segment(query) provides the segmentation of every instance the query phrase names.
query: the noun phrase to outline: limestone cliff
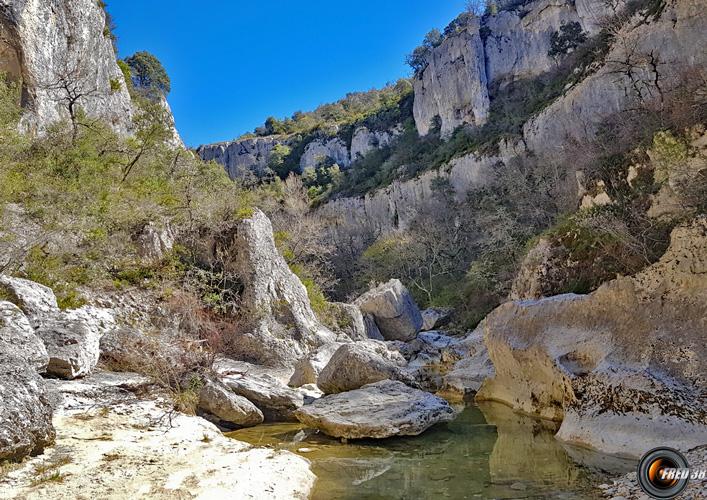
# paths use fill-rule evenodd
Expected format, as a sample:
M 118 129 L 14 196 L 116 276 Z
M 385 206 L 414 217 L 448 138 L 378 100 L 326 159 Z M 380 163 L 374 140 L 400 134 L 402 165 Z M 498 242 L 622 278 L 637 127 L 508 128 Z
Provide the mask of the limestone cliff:
M 427 67 L 414 81 L 415 94 L 414 107 L 414 115 L 418 131 L 422 135 L 426 135 L 430 130 L 436 117 L 441 119 L 441 136 L 449 136 L 457 126 L 464 124 L 483 125 L 486 121 L 490 105 L 483 44 L 479 30 L 480 26 L 478 20 L 474 20 L 459 33 L 449 37 L 438 47 L 432 51 Z
M 603 65 L 597 71 L 580 82 L 536 116 L 526 123 L 523 130 L 524 139 L 531 150 L 547 155 L 558 155 L 569 142 L 581 142 L 593 135 L 602 121 L 610 115 L 627 109 L 633 105 L 653 98 L 662 99 L 679 81 L 682 72 L 692 67 L 705 67 L 707 63 L 707 52 L 703 49 L 707 42 L 707 12 L 704 8 L 704 2 L 697 0 L 673 0 L 665 2 L 663 10 L 658 17 L 637 15 L 619 31 Z
M 574 178 L 579 167 L 569 146 L 591 141 L 598 127 L 607 117 L 630 108 L 636 103 L 668 93 L 688 67 L 707 67 L 707 53 L 702 49 L 707 43 L 707 15 L 699 0 L 669 0 L 657 15 L 635 14 L 620 30 L 603 60 L 594 62 L 594 71 L 574 85 L 567 87 L 561 95 L 525 123 L 520 136 L 501 139 L 498 155 L 474 153 L 455 158 L 437 171 L 428 171 L 411 180 L 394 181 L 390 186 L 356 198 L 344 198 L 331 201 L 322 210 L 346 223 L 363 222 L 382 231 L 405 228 L 408 221 L 432 197 L 431 180 L 440 177 L 450 181 L 459 200 L 470 190 L 487 182 L 490 168 L 497 165 L 501 168 L 517 155 L 542 157 L 558 165 L 567 178 Z M 611 14 L 600 2 L 582 1 L 542 0 L 528 3 L 514 10 L 504 10 L 483 18 L 484 46 L 479 50 L 475 24 L 450 36 L 433 51 L 432 62 L 415 80 L 415 117 L 418 130 L 423 135 L 429 133 L 432 117 L 441 116 L 442 134 L 448 134 L 460 124 L 481 124 L 475 117 L 487 113 L 489 105 L 483 94 L 514 80 L 526 79 L 546 72 L 556 64 L 548 55 L 551 35 L 564 23 L 577 22 L 587 34 L 597 33 L 601 21 Z M 484 72 L 466 67 L 470 63 L 476 68 L 480 57 L 485 59 Z M 460 107 L 460 103 L 480 102 L 474 110 Z M 469 78 L 477 78 L 476 82 L 461 82 Z M 576 185 L 575 195 L 580 196 L 580 187 Z M 477 85 L 485 80 L 486 89 Z
M 231 178 L 235 179 L 243 176 L 250 172 L 260 176 L 264 175 L 266 171 L 271 152 L 277 144 L 284 144 L 283 139 L 278 136 L 270 136 L 266 137 L 257 137 L 240 139 L 232 141 L 200 146 L 197 150 L 197 154 L 205 161 L 215 161 L 224 166 Z
M 363 158 L 372 151 L 390 145 L 402 132 L 401 124 L 387 129 L 376 129 L 362 125 L 355 128 L 349 139 L 338 133 L 332 136 L 322 134 L 303 139 L 297 136 L 278 135 L 262 136 L 246 136 L 236 140 L 199 146 L 197 153 L 204 161 L 215 161 L 224 167 L 232 179 L 241 178 L 249 174 L 253 174 L 260 178 L 270 173 L 269 166 L 272 150 L 279 144 L 294 149 L 300 144 L 301 152 L 298 162 L 298 169 L 300 173 L 309 168 L 315 168 L 325 163 L 336 164 L 342 169 L 350 168 L 354 162 Z
M 89 116 L 106 120 L 117 132 L 126 133 L 130 127 L 132 111 L 130 98 L 122 72 L 118 67 L 104 11 L 95 0 L 0 0 L 0 69 L 22 85 L 22 105 L 27 111 L 22 123 L 25 129 L 40 133 L 52 123 L 69 117 L 67 102 L 73 99 Z
M 438 116 L 441 121 L 442 136 L 448 136 L 460 125 L 484 125 L 488 114 L 493 89 L 508 82 L 537 75 L 553 69 L 558 63 L 548 55 L 552 36 L 563 24 L 578 23 L 589 35 L 598 31 L 599 21 L 611 12 L 600 2 L 585 0 L 574 2 L 563 0 L 538 0 L 520 4 L 512 3 L 495 13 L 465 22 L 457 32 L 450 35 L 429 55 L 426 68 L 418 74 L 415 80 L 415 118 L 417 129 L 421 135 L 429 134 L 431 122 Z

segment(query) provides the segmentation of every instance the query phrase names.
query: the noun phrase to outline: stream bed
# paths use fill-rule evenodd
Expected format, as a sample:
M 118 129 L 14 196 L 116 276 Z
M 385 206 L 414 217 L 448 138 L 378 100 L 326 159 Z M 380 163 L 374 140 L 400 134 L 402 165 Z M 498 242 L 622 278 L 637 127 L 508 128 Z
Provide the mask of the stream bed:
M 492 403 L 468 405 L 453 422 L 437 425 L 420 436 L 380 440 L 363 440 L 344 443 L 298 424 L 268 424 L 229 433 L 229 437 L 255 445 L 288 450 L 310 459 L 313 471 L 318 478 L 313 495 L 313 500 L 358 499 L 411 499 L 444 498 L 458 499 L 489 498 L 502 499 L 525 498 L 589 499 L 598 497 L 597 485 L 610 481 L 605 472 L 624 473 L 634 469 L 634 463 L 564 445 L 554 438 L 557 424 L 516 414 L 503 405 Z

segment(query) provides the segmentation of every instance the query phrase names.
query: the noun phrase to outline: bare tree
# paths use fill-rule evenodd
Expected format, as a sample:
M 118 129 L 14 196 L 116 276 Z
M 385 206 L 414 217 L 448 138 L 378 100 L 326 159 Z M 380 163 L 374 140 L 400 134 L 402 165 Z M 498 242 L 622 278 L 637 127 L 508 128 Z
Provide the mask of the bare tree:
M 77 139 L 81 105 L 88 98 L 99 96 L 101 92 L 97 86 L 95 75 L 90 72 L 88 65 L 81 63 L 87 59 L 80 54 L 71 61 L 66 57 L 60 62 L 59 67 L 51 79 L 39 82 L 39 88 L 48 92 L 51 98 L 62 105 L 68 112 L 72 127 L 72 143 Z

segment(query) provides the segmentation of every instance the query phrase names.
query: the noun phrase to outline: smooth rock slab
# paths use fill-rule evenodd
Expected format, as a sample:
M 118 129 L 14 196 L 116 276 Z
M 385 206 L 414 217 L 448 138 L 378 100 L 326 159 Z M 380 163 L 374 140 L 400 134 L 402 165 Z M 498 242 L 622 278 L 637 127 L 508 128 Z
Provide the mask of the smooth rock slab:
M 434 424 L 451 421 L 455 416 L 455 412 L 446 401 L 432 394 L 409 387 L 401 382 L 387 380 L 365 386 L 356 390 L 334 395 L 326 396 L 296 411 L 295 415 L 299 421 L 306 425 L 320 430 L 331 437 L 354 439 L 370 438 L 381 439 L 396 436 L 410 436 L 419 435 Z

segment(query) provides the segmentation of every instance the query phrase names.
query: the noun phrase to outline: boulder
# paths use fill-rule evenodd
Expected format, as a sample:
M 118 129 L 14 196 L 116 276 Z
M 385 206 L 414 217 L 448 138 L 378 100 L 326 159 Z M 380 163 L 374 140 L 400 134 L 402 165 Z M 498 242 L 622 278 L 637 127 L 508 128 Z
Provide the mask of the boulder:
M 417 305 L 409 292 L 398 279 L 394 279 L 367 292 L 357 299 L 356 303 L 363 313 L 372 315 L 383 337 L 387 340 L 398 340 L 405 341 L 413 339 L 422 327 L 422 318 Z
M 221 382 L 225 385 L 234 393 L 245 398 L 254 404 L 263 414 L 266 421 L 275 422 L 295 421 L 294 412 L 305 403 L 305 396 L 302 392 L 288 387 L 271 375 L 265 374 L 255 374 L 241 373 L 228 375 L 221 378 Z
M 369 314 L 363 315 L 367 338 L 381 341 L 385 340 L 378 327 L 373 316 Z
M 7 460 L 19 460 L 28 455 L 36 455 L 52 444 L 55 438 L 55 431 L 52 425 L 52 407 L 46 389 L 44 381 L 32 366 L 23 359 L 15 357 L 3 350 L 5 346 L 0 344 L 0 415 L 0 462 Z
M 0 301 L 0 352 L 15 358 L 23 360 L 40 373 L 46 370 L 49 359 L 45 345 L 36 335 L 27 318 L 18 307 L 9 302 Z
M 326 344 L 297 362 L 295 366 L 295 370 L 288 383 L 289 386 L 296 387 L 300 387 L 309 384 L 316 384 L 320 373 L 326 366 L 333 355 L 343 344 L 337 343 Z
M 235 257 L 228 264 L 229 269 L 237 273 L 243 281 L 242 307 L 252 313 L 253 325 L 244 332 L 237 334 L 232 343 L 232 355 L 248 361 L 271 366 L 292 366 L 308 352 L 319 346 L 336 340 L 335 335 L 319 322 L 311 307 L 306 288 L 291 270 L 276 248 L 271 223 L 264 213 L 255 208 L 252 216 L 241 221 L 232 240 L 226 250 Z
M 495 368 L 495 375 L 484 382 L 476 399 L 501 401 L 522 412 L 563 422 L 557 436 L 564 441 L 614 454 L 637 458 L 654 446 L 668 446 L 685 450 L 707 442 L 707 413 L 704 402 L 707 397 L 707 318 L 704 313 L 707 307 L 707 217 L 700 217 L 690 224 L 676 228 L 672 234 L 670 247 L 660 261 L 633 277 L 615 279 L 589 295 L 564 295 L 536 301 L 511 302 L 501 306 L 485 319 L 485 341 Z
M 443 326 L 448 323 L 451 318 L 451 310 L 439 308 L 430 308 L 421 312 L 423 323 L 421 329 L 423 331 L 431 331 Z
M 419 435 L 434 424 L 451 421 L 456 414 L 445 400 L 431 394 L 407 386 L 401 382 L 387 380 L 364 386 L 359 389 L 339 394 L 326 396 L 296 410 L 295 415 L 299 421 L 306 425 L 317 429 L 332 437 L 350 439 L 375 438 L 380 439 L 395 436 Z
M 317 382 L 318 387 L 326 394 L 333 394 L 357 389 L 365 385 L 388 379 L 401 380 L 407 383 L 414 384 L 413 380 L 404 370 L 407 361 L 399 352 L 392 350 L 383 342 L 372 340 L 344 344 L 336 351 L 319 375 Z
M 0 275 L 0 292 L 4 292 L 5 297 L 18 306 L 24 312 L 33 328 L 37 328 L 41 323 L 44 318 L 54 315 L 60 311 L 58 306 L 56 297 L 52 290 L 46 286 L 24 279 Z
M 200 392 L 198 405 L 199 409 L 213 415 L 222 421 L 233 424 L 240 427 L 248 427 L 260 424 L 264 421 L 264 417 L 261 411 L 247 399 L 234 393 L 228 388 L 219 382 L 213 381 L 207 381 Z
M 332 303 L 331 308 L 336 324 L 334 327 L 335 331 L 342 333 L 352 340 L 364 340 L 368 338 L 369 328 L 359 307 L 353 304 L 339 303 Z
M 102 335 L 115 327 L 115 321 L 110 311 L 89 306 L 85 306 L 80 309 L 62 312 L 51 316 L 43 320 L 36 332 L 45 344 L 49 357 L 49 362 L 47 368 L 49 374 L 64 378 L 71 379 L 88 375 L 94 369 L 98 362 L 100 353 L 100 340 Z
M 148 262 L 157 262 L 164 258 L 165 255 L 172 250 L 175 240 L 175 236 L 170 226 L 168 225 L 161 227 L 151 221 L 143 229 L 137 238 L 137 246 L 138 252 L 142 259 Z

